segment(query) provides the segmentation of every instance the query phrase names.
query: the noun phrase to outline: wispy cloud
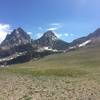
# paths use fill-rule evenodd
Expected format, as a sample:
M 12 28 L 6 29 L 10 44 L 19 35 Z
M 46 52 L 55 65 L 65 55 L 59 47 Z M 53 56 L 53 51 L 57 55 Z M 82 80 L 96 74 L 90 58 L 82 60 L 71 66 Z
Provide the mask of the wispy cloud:
M 30 35 L 33 33 L 31 32 L 26 32 Z
M 52 23 L 49 25 L 54 26 L 62 26 L 62 23 Z
M 62 34 L 67 37 L 71 34 L 66 33 Z
M 11 26 L 8 24 L 0 24 L 0 43 L 5 39 L 6 35 L 10 33 L 12 30 Z
M 73 34 L 67 33 L 63 33 L 63 36 L 67 37 L 75 35 Z
M 55 33 L 58 38 L 62 38 L 71 37 L 75 34 L 65 33 L 59 33 L 55 32 Z
M 64 32 L 66 33 L 62 32 L 63 33 L 57 32 L 60 31 L 60 28 L 63 28 L 64 24 L 62 23 L 52 23 L 48 25 L 47 24 L 46 28 L 38 27 L 38 30 L 41 31 L 37 33 L 35 37 L 38 38 L 40 38 L 43 34 L 45 31 L 51 31 L 49 30 L 53 31 L 58 38 L 63 38 L 61 39 L 68 37 L 72 37 L 74 35 L 70 33 L 68 33 Z
M 58 29 L 58 27 L 53 27 L 46 29 L 49 30 L 54 31 Z
M 49 23 L 49 28 L 46 30 L 50 30 L 54 31 L 59 29 L 63 27 L 63 24 L 61 23 L 51 23 L 50 25 Z

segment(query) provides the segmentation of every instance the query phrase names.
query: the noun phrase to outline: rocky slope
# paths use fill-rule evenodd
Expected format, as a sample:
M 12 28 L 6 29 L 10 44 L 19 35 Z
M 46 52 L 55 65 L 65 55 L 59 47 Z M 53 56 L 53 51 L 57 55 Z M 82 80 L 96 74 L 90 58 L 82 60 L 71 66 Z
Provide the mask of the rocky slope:
M 100 43 L 100 28 L 97 29 L 97 30 L 92 33 L 91 33 L 87 36 L 79 38 L 75 40 L 71 43 L 71 46 L 76 46 L 80 47 L 84 46 L 88 45 L 86 46 L 93 45 Z
M 3 42 L 1 43 L 0 48 L 0 58 L 10 56 L 17 53 L 28 51 L 32 49 L 31 43 L 31 39 L 29 35 L 26 33 L 28 32 L 26 32 L 21 28 L 16 28 L 18 29 L 14 29 L 11 33 L 12 34 L 8 34 Z
M 16 46 L 23 45 L 24 45 L 31 42 L 31 39 L 29 35 L 21 28 L 16 28 L 18 29 L 15 29 L 12 33 L 7 35 L 5 39 L 1 44 L 1 48 L 4 49 L 9 49 Z

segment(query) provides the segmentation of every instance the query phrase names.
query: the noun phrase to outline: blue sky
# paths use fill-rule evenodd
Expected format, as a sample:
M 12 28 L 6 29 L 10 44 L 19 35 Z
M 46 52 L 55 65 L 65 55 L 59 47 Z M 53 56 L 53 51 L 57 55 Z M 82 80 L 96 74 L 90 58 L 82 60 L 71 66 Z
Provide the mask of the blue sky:
M 1 41 L 5 38 L 6 34 L 13 30 L 14 28 L 21 27 L 26 31 L 29 33 L 30 33 L 33 38 L 34 39 L 38 38 L 46 31 L 51 29 L 51 30 L 55 31 L 57 36 L 59 36 L 59 38 L 63 39 L 66 41 L 70 42 L 75 39 L 79 37 L 84 36 L 92 32 L 98 28 L 100 27 L 100 0 L 0 0 L 0 41 Z

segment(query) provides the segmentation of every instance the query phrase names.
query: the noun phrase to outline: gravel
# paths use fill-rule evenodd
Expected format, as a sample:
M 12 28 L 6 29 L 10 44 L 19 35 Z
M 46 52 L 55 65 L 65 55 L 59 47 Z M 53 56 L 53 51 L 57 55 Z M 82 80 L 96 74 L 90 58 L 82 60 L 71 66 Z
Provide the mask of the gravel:
M 30 76 L 24 76 L 12 74 L 0 74 L 0 100 L 100 100 L 100 84 L 95 80 L 83 78 L 79 78 L 61 77 L 51 76 L 47 77 L 49 76 L 34 77 Z

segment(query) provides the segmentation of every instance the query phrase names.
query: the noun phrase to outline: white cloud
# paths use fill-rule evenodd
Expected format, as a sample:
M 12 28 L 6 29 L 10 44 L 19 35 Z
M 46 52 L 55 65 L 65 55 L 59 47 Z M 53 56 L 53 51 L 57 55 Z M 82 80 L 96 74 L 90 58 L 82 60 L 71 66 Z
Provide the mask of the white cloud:
M 70 36 L 73 36 L 75 34 L 70 34 Z
M 58 27 L 53 27 L 46 29 L 49 30 L 53 31 L 58 29 Z
M 61 23 L 51 23 L 50 25 L 49 23 L 49 28 L 46 30 L 50 30 L 54 31 L 60 29 L 58 28 L 62 28 L 63 24 Z
M 7 34 L 9 34 L 12 30 L 10 25 L 8 24 L 0 24 L 0 43 L 4 40 Z
M 62 35 L 66 37 L 72 36 L 75 34 L 65 33 Z
M 68 33 L 64 33 L 64 36 L 68 37 L 70 35 Z
M 59 33 L 55 32 L 55 33 L 58 38 L 62 38 L 69 37 L 73 36 L 75 34 L 65 33 Z
M 26 32 L 30 35 L 33 33 L 31 32 Z
M 63 27 L 65 25 L 62 23 L 52 23 L 48 25 L 46 30 L 45 30 L 41 27 L 37 27 L 39 28 L 37 29 L 41 31 L 35 35 L 36 38 L 40 38 L 43 34 L 43 31 L 50 31 L 50 30 L 53 31 L 58 38 L 64 38 L 73 36 L 73 34 L 67 33 L 62 33 L 58 32 L 60 33 L 56 32 L 60 30 L 59 29 Z
M 49 24 L 52 26 L 62 26 L 62 23 L 51 23 L 53 24 Z

